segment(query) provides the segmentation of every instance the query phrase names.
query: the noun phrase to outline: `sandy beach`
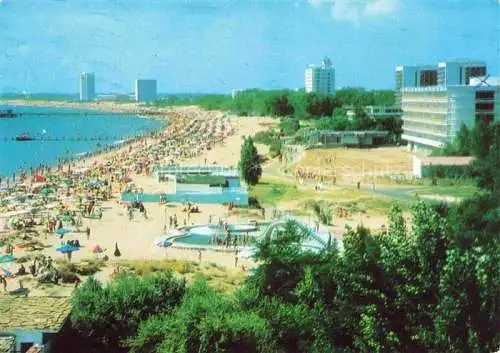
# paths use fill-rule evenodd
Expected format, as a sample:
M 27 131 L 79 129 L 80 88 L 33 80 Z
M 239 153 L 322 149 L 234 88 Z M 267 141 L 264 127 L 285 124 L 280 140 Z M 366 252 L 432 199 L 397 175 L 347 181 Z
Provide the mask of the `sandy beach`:
M 90 229 L 89 239 L 84 232 L 72 232 L 64 236 L 65 241 L 78 239 L 81 249 L 72 253 L 72 261 L 77 262 L 84 259 L 107 256 L 114 261 L 113 252 L 117 243 L 121 253 L 120 259 L 163 259 L 167 258 L 199 261 L 199 250 L 189 250 L 174 247 L 160 248 L 154 245 L 154 239 L 165 233 L 165 227 L 169 230 L 168 217 L 176 215 L 181 226 L 186 216 L 181 204 L 172 204 L 144 203 L 148 215 L 147 219 L 137 212 L 131 221 L 119 200 L 123 184 L 115 182 L 110 185 L 111 199 L 97 203 L 102 212 L 102 219 L 84 218 L 79 230 Z M 176 134 L 196 119 L 201 128 L 197 134 L 205 134 L 202 130 L 210 125 L 204 123 L 221 119 L 222 112 L 205 112 L 195 107 L 168 108 L 163 111 L 171 124 L 157 136 L 145 138 L 123 147 L 73 163 L 70 168 L 76 170 L 87 168 L 99 169 L 99 166 L 105 166 L 109 169 L 116 164 L 125 165 L 134 163 L 134 155 L 142 159 L 141 151 L 149 151 L 168 134 Z M 239 157 L 242 137 L 252 135 L 261 130 L 267 129 L 266 125 L 275 121 L 268 117 L 227 117 L 231 128 L 226 136 L 210 148 L 197 151 L 193 156 L 188 155 L 179 157 L 177 163 L 183 165 L 217 164 L 236 167 Z M 230 223 L 248 221 L 239 218 L 236 212 L 229 212 L 226 206 L 211 204 L 199 205 L 200 213 L 192 213 L 187 224 L 208 224 L 210 214 L 214 223 L 222 218 Z M 91 108 L 116 111 L 137 111 L 137 104 L 108 104 L 104 103 L 92 104 L 29 102 L 30 105 L 83 108 Z M 164 190 L 164 186 L 154 180 L 148 173 L 147 167 L 140 170 L 131 170 L 126 176 L 147 192 Z M 40 240 L 46 246 L 41 253 L 54 259 L 66 258 L 66 254 L 59 253 L 56 248 L 61 242 L 60 237 L 53 233 L 44 235 L 44 226 L 37 226 L 37 230 L 40 234 Z M 202 262 L 212 262 L 228 268 L 234 268 L 234 254 L 207 250 L 202 253 Z M 61 203 L 69 209 L 74 208 L 76 191 L 72 189 L 70 197 L 60 197 Z M 30 254 L 25 249 L 14 247 L 13 255 L 18 258 Z M 106 251 L 96 256 L 91 250 L 97 245 Z M 247 267 L 251 264 L 250 260 L 241 258 L 238 265 Z M 110 273 L 109 269 L 98 274 L 98 278 L 104 279 Z M 8 281 L 10 290 L 18 286 L 16 281 Z M 60 167 L 56 173 L 64 173 L 69 166 L 65 165 Z M 23 101 L 9 101 L 5 104 L 29 104 Z M 113 178 L 104 172 L 99 178 Z M 256 210 L 254 220 L 260 215 Z

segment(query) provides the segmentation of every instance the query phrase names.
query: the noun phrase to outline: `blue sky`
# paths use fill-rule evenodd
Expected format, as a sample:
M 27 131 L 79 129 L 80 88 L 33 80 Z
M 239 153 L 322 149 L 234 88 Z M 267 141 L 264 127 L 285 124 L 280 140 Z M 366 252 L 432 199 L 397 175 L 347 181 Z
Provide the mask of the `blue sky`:
M 95 72 L 98 92 L 132 92 L 135 78 L 157 78 L 160 92 L 169 93 L 191 92 L 228 92 L 233 88 L 298 88 L 303 86 L 304 69 L 308 64 L 320 62 L 325 55 L 330 57 L 336 69 L 336 86 L 361 86 L 369 88 L 394 88 L 394 67 L 399 64 L 433 63 L 456 58 L 466 58 L 486 60 L 491 75 L 500 75 L 500 0 L 198 0 L 0 0 L 0 92 L 77 92 L 79 71 Z

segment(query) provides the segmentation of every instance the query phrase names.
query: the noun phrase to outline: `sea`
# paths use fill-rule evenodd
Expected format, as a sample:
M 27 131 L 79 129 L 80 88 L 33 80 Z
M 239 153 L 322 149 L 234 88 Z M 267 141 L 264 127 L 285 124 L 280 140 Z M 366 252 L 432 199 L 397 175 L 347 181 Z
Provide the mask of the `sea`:
M 18 175 L 21 169 L 28 170 L 41 164 L 54 165 L 60 161 L 78 157 L 87 153 L 102 150 L 107 146 L 121 144 L 127 139 L 160 129 L 164 124 L 164 120 L 146 118 L 131 114 L 115 114 L 93 110 L 62 108 L 15 106 L 0 105 L 0 110 L 11 109 L 20 115 L 13 118 L 0 119 L 0 177 Z M 31 141 L 16 141 L 15 137 L 22 134 L 26 134 L 36 139 Z

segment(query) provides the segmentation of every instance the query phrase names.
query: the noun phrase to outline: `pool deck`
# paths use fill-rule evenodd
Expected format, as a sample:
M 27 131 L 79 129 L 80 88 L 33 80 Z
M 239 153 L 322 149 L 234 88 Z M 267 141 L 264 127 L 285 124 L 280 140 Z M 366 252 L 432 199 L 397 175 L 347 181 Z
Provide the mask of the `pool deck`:
M 215 224 L 202 224 L 192 226 L 180 227 L 176 230 L 176 234 L 166 234 L 166 239 L 172 242 L 172 247 L 177 249 L 188 250 L 213 251 L 225 253 L 229 253 L 238 251 L 240 253 L 251 253 L 255 248 L 252 244 L 243 246 L 233 246 L 202 244 L 185 243 L 181 241 L 177 242 L 176 240 L 190 236 L 189 231 L 194 228 L 199 228 L 213 226 Z M 295 218 L 287 217 L 287 220 L 276 220 L 273 222 L 266 222 L 257 225 L 259 235 L 253 235 L 252 238 L 259 238 L 271 231 L 278 225 L 282 224 L 288 220 L 293 220 L 297 221 L 306 229 L 315 234 L 315 240 L 304 243 L 307 247 L 318 248 L 318 245 L 326 245 L 330 235 L 327 228 L 323 226 L 320 226 L 318 231 L 315 230 L 307 224 Z M 341 249 L 343 248 L 342 240 L 332 235 L 332 241 L 337 242 L 337 246 Z M 312 243 L 319 243 L 314 246 L 312 246 Z

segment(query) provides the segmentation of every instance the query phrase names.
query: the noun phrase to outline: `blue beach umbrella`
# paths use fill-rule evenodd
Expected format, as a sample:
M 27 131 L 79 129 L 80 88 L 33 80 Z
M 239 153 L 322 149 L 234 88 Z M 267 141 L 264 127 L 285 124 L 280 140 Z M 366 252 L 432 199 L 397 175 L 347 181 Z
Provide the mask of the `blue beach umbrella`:
M 56 248 L 56 250 L 62 253 L 71 253 L 71 252 L 80 250 L 80 248 L 75 246 L 69 245 L 61 245 Z
M 57 230 L 56 229 L 56 234 L 59 235 L 64 235 L 70 232 L 71 232 L 71 230 L 63 227 L 64 228 L 61 228 Z

